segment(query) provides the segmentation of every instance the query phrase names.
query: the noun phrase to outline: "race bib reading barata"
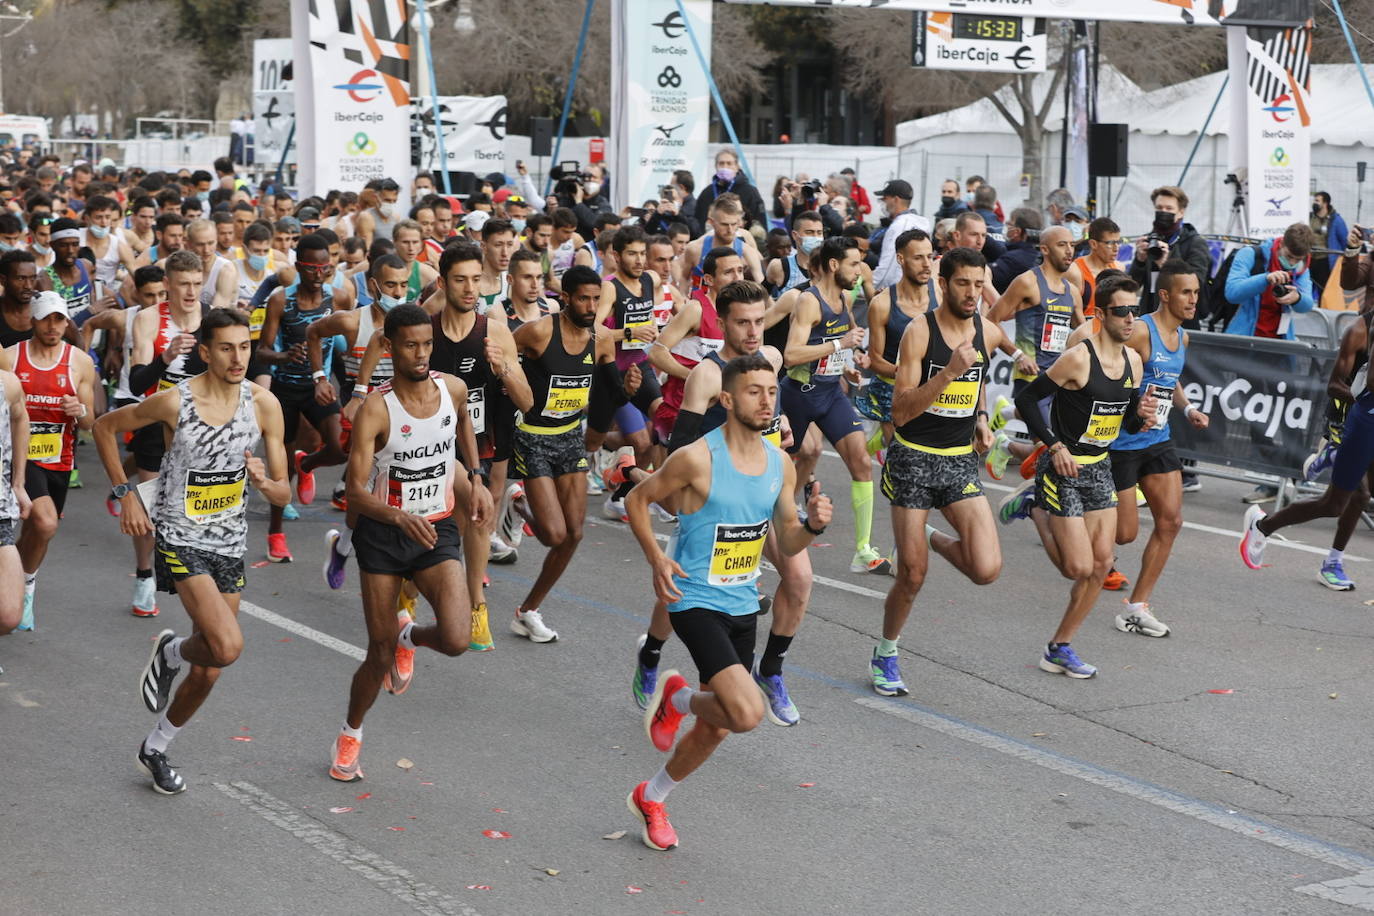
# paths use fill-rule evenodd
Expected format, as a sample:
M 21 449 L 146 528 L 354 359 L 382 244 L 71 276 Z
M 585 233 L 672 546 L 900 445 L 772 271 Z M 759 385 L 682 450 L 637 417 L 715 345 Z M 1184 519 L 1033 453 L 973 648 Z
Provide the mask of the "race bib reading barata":
M 243 510 L 246 481 L 246 467 L 241 467 L 235 470 L 204 470 L 188 469 L 184 489 L 184 514 L 192 523 L 205 524 L 223 520 Z
M 758 568 L 769 526 L 768 520 L 753 524 L 717 524 L 707 583 L 718 586 L 735 585 L 754 581 L 759 575 Z
M 30 435 L 27 459 L 40 464 L 51 464 L 61 460 L 65 424 L 61 423 L 31 422 L 30 427 Z
M 574 417 L 586 408 L 589 402 L 591 383 L 591 374 L 584 375 L 555 375 L 550 378 L 548 393 L 542 415 L 557 420 L 566 420 Z
M 1107 447 L 1116 439 L 1120 432 L 1124 416 L 1129 402 L 1120 401 L 1116 402 L 1094 401 L 1086 428 L 1078 440 L 1079 444 L 1101 447 Z

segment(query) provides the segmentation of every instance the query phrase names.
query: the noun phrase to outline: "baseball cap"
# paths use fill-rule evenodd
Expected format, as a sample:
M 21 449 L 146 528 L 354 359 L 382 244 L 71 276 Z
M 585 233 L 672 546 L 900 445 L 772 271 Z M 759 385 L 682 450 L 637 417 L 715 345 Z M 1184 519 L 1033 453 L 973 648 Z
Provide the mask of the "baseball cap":
M 278 223 L 288 230 L 297 232 L 302 231 L 301 221 L 297 217 L 291 216 L 287 216 L 280 219 Z
M 52 290 L 36 292 L 30 302 L 30 313 L 32 320 L 37 321 L 51 314 L 60 314 L 64 317 L 69 317 L 66 301 L 60 294 Z
M 513 190 L 502 187 L 494 192 L 492 196 L 493 203 L 502 203 L 515 195 Z
M 914 199 L 914 195 L 912 187 L 906 180 L 895 179 L 887 182 L 885 186 L 878 192 L 878 197 L 895 197 L 905 200 L 910 200 Z
M 312 207 L 302 207 L 298 212 L 297 217 L 300 221 L 303 227 L 312 225 L 318 227 L 321 218 L 319 209 Z
M 466 229 L 475 232 L 479 232 L 483 227 L 490 217 L 490 215 L 487 211 L 479 210 L 468 212 L 464 218 L 464 225 Z
M 492 172 L 483 177 L 483 181 L 492 185 L 495 190 L 500 188 L 508 183 L 506 176 L 500 172 Z
M 1063 217 L 1067 218 L 1072 216 L 1084 221 L 1088 220 L 1088 214 L 1083 208 L 1077 205 L 1071 205 L 1063 209 Z

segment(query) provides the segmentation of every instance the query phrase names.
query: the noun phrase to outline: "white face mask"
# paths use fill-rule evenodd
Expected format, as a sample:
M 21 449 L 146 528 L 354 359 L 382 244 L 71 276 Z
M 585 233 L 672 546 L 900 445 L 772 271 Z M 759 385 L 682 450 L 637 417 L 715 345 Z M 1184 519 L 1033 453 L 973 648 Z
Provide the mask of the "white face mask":
M 601 189 L 601 183 L 596 181 L 588 181 L 583 186 L 585 194 L 590 197 L 596 197 Z
M 382 202 L 378 206 L 378 213 L 385 219 L 390 219 L 394 212 L 395 207 L 394 203 Z

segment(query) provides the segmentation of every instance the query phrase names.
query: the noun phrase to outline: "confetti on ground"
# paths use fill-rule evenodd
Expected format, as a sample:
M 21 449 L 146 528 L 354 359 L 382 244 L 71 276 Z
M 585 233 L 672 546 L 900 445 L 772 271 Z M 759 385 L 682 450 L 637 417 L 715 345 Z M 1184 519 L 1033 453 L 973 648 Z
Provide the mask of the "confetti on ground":
M 261 560 L 250 564 L 251 568 L 257 569 L 258 568 L 262 568 L 268 566 L 270 561 L 265 560 Z
M 278 642 L 288 642 L 292 641 L 291 637 L 285 637 L 279 639 Z
M 627 831 L 623 830 L 619 830 L 614 832 L 607 834 L 602 837 L 605 840 L 617 840 L 622 838 L 626 835 Z
M 356 796 L 356 799 L 361 800 L 371 798 L 371 793 L 367 792 Z
M 435 784 L 432 782 L 420 782 L 420 785 L 428 786 L 432 786 Z
M 470 890 L 490 890 L 493 888 L 489 885 L 475 884 L 473 885 L 467 885 L 466 888 Z
M 815 787 L 816 784 L 813 782 L 805 782 L 798 784 L 798 788 L 807 788 L 807 789 Z
M 1332 693 L 1330 694 L 1329 695 L 1329 699 L 1333 699 L 1333 700 L 1338 698 L 1338 693 Z
M 1045 737 L 1048 733 L 1041 732 L 1039 733 L 1032 733 L 1032 737 Z
M 553 868 L 543 867 L 539 869 L 543 871 L 547 874 L 551 876 L 556 876 L 560 874 L 560 870 Z
M 244 742 L 250 742 L 254 739 L 252 737 L 243 735 L 235 735 L 230 737 L 233 740 Z
M 414 767 L 414 762 L 406 758 L 401 758 L 396 762 L 396 766 L 407 771 Z
M 491 809 L 493 813 L 508 813 L 503 809 L 497 808 L 493 808 Z
M 643 893 L 643 889 L 636 886 L 631 885 L 626 887 L 626 893 L 631 895 Z
M 392 831 L 401 832 L 405 831 L 406 828 L 402 826 L 389 826 L 387 829 Z
M 1225 695 L 1229 695 L 1234 693 L 1234 689 L 1211 689 L 1208 691 L 1210 694 Z
M 329 809 L 330 813 L 338 814 L 347 813 L 354 811 L 354 808 L 350 806 L 339 806 L 337 807 L 333 807 Z
M 494 839 L 506 839 L 511 838 L 511 834 L 507 832 L 498 830 L 493 830 L 489 829 L 482 832 L 482 835 L 487 838 Z

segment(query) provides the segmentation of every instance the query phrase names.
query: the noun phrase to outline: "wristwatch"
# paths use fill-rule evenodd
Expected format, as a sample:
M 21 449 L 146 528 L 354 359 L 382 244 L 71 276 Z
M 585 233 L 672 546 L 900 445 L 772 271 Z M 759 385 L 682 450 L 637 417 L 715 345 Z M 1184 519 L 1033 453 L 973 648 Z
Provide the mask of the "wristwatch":
M 135 488 L 135 486 L 127 482 L 120 484 L 114 485 L 110 492 L 110 498 L 115 501 L 120 500 Z
M 816 537 L 822 536 L 827 528 L 823 527 L 819 530 L 811 528 L 809 516 L 803 523 L 803 528 Z

